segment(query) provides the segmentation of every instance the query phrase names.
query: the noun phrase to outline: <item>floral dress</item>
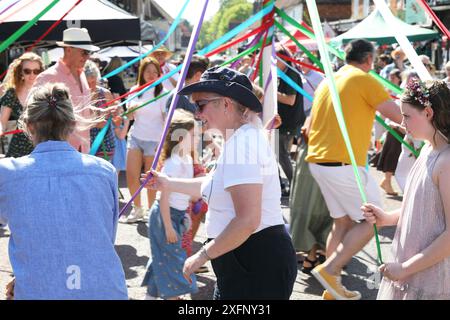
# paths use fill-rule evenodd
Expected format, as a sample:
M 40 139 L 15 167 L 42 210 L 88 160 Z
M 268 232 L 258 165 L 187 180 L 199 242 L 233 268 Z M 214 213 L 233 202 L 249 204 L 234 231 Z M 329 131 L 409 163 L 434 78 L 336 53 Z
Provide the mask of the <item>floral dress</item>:
M 108 161 L 111 162 L 114 155 L 115 143 L 113 128 L 112 123 L 108 129 L 100 147 L 95 155 Z M 98 108 L 100 108 L 106 103 L 105 94 L 103 88 L 98 88 L 98 98 L 94 105 Z M 91 145 L 92 145 L 100 131 L 103 130 L 100 128 L 90 128 L 90 135 Z
M 7 152 L 6 157 L 13 157 L 15 158 L 24 156 L 29 154 L 33 151 L 34 147 L 32 141 L 23 133 L 18 133 L 13 135 Z M 10 120 L 18 121 L 23 111 L 23 107 L 14 88 L 8 89 L 0 100 L 0 106 L 10 108 L 11 110 Z

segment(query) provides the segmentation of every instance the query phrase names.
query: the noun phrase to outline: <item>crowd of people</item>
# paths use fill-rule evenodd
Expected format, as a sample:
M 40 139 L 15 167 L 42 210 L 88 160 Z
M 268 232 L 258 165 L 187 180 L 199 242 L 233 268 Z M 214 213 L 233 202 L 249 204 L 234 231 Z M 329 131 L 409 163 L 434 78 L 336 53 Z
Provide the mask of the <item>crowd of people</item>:
M 207 270 L 205 264 L 210 260 L 216 279 L 213 299 L 290 299 L 300 263 L 302 273 L 314 276 L 324 288 L 323 300 L 359 300 L 362 293 L 345 288 L 341 282 L 342 269 L 373 237 L 373 226 L 398 225 L 392 245 L 394 261 L 387 261 L 379 267 L 384 277 L 378 299 L 450 299 L 450 231 L 446 226 L 450 224 L 450 62 L 445 65 L 446 78 L 439 81 L 429 57 L 419 56 L 434 80 L 422 83 L 399 46 L 379 53 L 372 43 L 363 39 L 352 40 L 345 48 L 345 63 L 334 74 L 356 165 L 354 169 L 335 115 L 330 87 L 309 56 L 277 45 L 277 68 L 308 94 L 304 95 L 280 77 L 277 84 L 277 114 L 266 124 L 262 123 L 264 92 L 258 85 L 254 57 L 245 57 L 231 68 L 195 54 L 188 68 L 184 87 L 178 92 L 174 91 L 180 77 L 177 73 L 142 93 L 136 92 L 174 70 L 173 52 L 162 46 L 140 61 L 135 85 L 127 90 L 119 73 L 102 82 L 102 76 L 121 66 L 120 58 L 113 58 L 103 71 L 91 54 L 100 49 L 92 44 L 88 29 L 68 28 L 58 44 L 64 49 L 64 56 L 48 69 L 36 53 L 25 53 L 11 63 L 1 89 L 0 140 L 8 130 L 19 130 L 10 137 L 6 154 L 0 161 L 0 223 L 10 229 L 9 256 L 14 276 L 6 289 L 8 299 L 128 299 L 123 267 L 114 246 L 118 224 L 148 223 L 149 259 L 142 285 L 147 287 L 146 299 L 176 300 L 199 291 L 196 274 Z M 130 213 L 119 217 L 119 175 L 125 170 L 127 187 L 134 198 Z M 389 196 L 399 196 L 393 185 L 394 176 L 404 197 L 401 209 L 389 213 L 382 210 L 381 189 Z M 404 90 L 398 98 L 368 73 L 375 68 L 380 75 Z M 205 225 L 207 240 L 195 253 L 192 244 L 202 221 Z M 281 208 L 281 197 L 289 198 L 290 218 L 288 229 Z M 379 186 L 368 170 L 369 162 L 385 175 Z M 354 170 L 359 174 L 368 203 L 362 203 Z M 384 119 L 397 137 L 376 123 L 376 114 Z M 275 130 L 278 135 L 276 153 L 268 138 Z M 148 207 L 138 191 L 144 180 Z M 173 114 L 166 136 L 162 137 L 169 114 Z M 159 158 L 155 161 L 160 142 L 162 146 Z M 176 94 L 178 102 L 170 109 Z

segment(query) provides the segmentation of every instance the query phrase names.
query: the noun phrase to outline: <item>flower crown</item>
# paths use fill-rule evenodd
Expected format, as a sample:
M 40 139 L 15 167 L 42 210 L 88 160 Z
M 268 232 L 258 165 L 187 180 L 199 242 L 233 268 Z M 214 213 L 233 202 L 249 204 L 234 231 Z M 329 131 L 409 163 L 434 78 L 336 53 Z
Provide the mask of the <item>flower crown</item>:
M 417 79 L 412 78 L 409 82 L 408 81 L 407 87 L 409 95 L 426 107 L 431 107 L 432 105 L 430 99 L 430 95 L 429 90 L 425 87 L 424 83 Z

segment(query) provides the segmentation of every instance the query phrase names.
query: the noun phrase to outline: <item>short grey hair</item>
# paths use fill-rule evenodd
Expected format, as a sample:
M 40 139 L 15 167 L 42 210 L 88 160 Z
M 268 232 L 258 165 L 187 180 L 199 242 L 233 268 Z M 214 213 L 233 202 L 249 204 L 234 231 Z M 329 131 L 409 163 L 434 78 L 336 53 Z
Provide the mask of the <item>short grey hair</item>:
M 96 62 L 90 61 L 92 60 L 87 60 L 84 68 L 84 72 L 87 78 L 88 77 L 95 77 L 98 81 L 101 77 L 100 71 L 95 63 Z

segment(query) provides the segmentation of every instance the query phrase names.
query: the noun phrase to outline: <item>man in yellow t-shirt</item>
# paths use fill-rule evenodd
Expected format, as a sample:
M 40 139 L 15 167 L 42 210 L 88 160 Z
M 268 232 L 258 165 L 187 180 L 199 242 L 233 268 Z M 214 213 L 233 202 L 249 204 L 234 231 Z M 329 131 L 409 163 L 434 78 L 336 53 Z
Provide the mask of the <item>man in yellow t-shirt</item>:
M 340 275 L 343 266 L 349 262 L 353 255 L 360 251 L 373 236 L 373 226 L 364 220 L 360 207 L 362 203 L 348 152 L 337 121 L 327 80 L 323 81 L 316 91 L 312 109 L 307 160 L 312 175 L 318 183 L 334 222 L 333 228 L 327 240 L 327 260 L 313 270 L 313 274 L 329 293 L 337 299 L 353 300 L 362 298 L 359 292 L 346 290 L 340 282 Z M 376 111 L 396 122 L 401 123 L 401 116 L 398 106 L 391 100 L 386 90 L 368 73 L 373 67 L 375 52 L 373 44 L 360 38 L 349 43 L 346 48 L 346 65 L 335 74 L 337 89 L 340 96 L 345 122 L 363 185 L 369 201 L 381 206 L 379 187 L 369 173 L 364 169 L 371 138 L 371 132 Z

